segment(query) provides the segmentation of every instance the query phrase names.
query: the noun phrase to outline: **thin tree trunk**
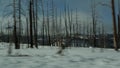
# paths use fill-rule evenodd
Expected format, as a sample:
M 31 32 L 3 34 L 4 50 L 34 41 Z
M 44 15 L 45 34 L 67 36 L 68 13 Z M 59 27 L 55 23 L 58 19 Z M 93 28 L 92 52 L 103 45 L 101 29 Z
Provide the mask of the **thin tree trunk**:
M 29 44 L 30 40 L 29 35 L 29 25 L 28 18 L 26 18 L 26 30 L 27 42 L 28 46 L 27 46 L 29 49 Z
M 54 7 L 54 1 L 52 0 L 52 25 L 53 37 L 53 41 L 55 41 L 55 7 L 54 9 L 55 5 Z
M 22 25 L 21 18 L 21 0 L 19 0 L 19 43 L 20 45 L 20 41 L 22 36 L 21 35 L 22 27 L 21 23 Z
M 92 8 L 91 6 L 92 10 L 92 16 L 93 28 L 93 47 L 96 47 L 96 11 L 95 4 L 95 0 L 92 0 Z
M 49 7 L 48 9 L 49 6 L 47 1 L 47 26 L 48 30 L 47 28 L 48 32 L 48 40 L 49 46 L 51 43 L 50 32 L 50 28 L 49 15 L 49 9 L 48 11 Z
M 120 1 L 118 0 L 118 45 L 120 45 Z
M 36 17 L 35 22 L 35 47 L 38 48 L 37 38 L 38 36 L 38 0 L 35 1 L 36 5 L 36 15 L 35 19 Z
M 30 48 L 33 48 L 33 11 L 32 13 L 33 9 L 33 0 L 30 0 L 29 10 L 29 14 L 30 26 Z
M 70 10 L 69 5 L 68 8 L 68 16 L 69 28 L 69 34 L 71 40 L 71 21 Z
M 20 46 L 18 40 L 17 32 L 16 23 L 17 23 L 16 18 L 16 0 L 13 0 L 13 8 L 14 12 L 13 12 L 14 24 L 14 28 L 13 33 L 14 37 L 15 49 L 20 49 Z
M 44 38 L 44 34 L 45 32 L 44 31 L 45 27 L 44 29 L 45 25 L 45 18 L 44 11 L 44 7 L 43 0 L 41 0 L 42 12 L 43 17 L 42 30 L 43 30 L 42 33 L 42 39 L 43 37 L 42 41 L 43 40 L 42 44 L 43 42 L 43 46 L 45 42 L 43 41 L 45 40 Z

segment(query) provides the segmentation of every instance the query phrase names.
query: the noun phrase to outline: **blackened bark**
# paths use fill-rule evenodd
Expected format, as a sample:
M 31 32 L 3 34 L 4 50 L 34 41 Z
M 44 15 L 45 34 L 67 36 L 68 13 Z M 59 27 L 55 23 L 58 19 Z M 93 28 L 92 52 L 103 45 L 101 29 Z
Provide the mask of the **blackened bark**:
M 114 43 L 114 47 L 117 52 L 119 48 L 118 49 L 117 39 L 117 35 L 116 22 L 115 9 L 114 0 L 111 0 L 112 8 L 112 13 L 113 25 L 113 29 L 114 41 L 113 39 Z
M 14 3 L 13 8 L 14 12 L 13 13 L 14 22 L 14 26 L 13 33 L 14 37 L 15 49 L 20 49 L 20 46 L 18 40 L 17 32 L 16 23 L 17 23 L 16 18 L 16 2 L 17 1 L 13 0 L 13 5 Z
M 29 14 L 30 26 L 30 47 L 33 48 L 33 16 L 32 12 L 33 8 L 33 0 L 30 0 L 29 9 Z

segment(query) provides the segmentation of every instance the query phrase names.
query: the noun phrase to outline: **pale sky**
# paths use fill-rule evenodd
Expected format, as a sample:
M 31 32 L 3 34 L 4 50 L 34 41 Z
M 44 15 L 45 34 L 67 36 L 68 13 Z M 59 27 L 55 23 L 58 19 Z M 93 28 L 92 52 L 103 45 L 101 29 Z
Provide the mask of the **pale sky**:
M 70 7 L 74 12 L 77 7 L 78 11 L 78 16 L 80 21 L 86 21 L 88 17 L 89 19 L 91 15 L 91 0 L 67 0 L 67 2 L 70 6 Z M 112 17 L 111 12 L 111 8 L 110 7 L 98 5 L 97 7 L 96 5 L 97 9 L 96 8 L 99 18 L 99 20 L 103 22 L 105 25 L 106 32 L 110 33 L 114 32 L 112 30 L 112 19 L 111 15 Z M 0 0 L 0 20 L 2 23 L 6 23 L 8 19 L 4 19 L 4 14 L 9 13 L 13 12 L 12 11 L 12 7 L 7 7 L 8 5 L 12 5 L 12 0 Z M 55 4 L 58 9 L 59 10 L 60 9 L 61 11 L 64 7 L 64 0 L 54 0 Z M 97 4 L 98 3 L 100 2 L 105 3 L 110 5 L 110 1 L 112 0 L 95 0 Z M 25 2 L 22 2 L 23 7 L 22 5 L 22 7 L 24 10 L 25 11 L 26 11 L 25 7 L 27 7 L 27 2 L 26 1 L 28 0 L 21 0 Z M 118 14 L 118 11 L 117 13 L 118 10 L 118 6 L 117 8 L 118 4 L 118 0 L 115 0 L 116 10 L 116 14 Z M 3 28 L 6 24 L 2 24 Z M 47 0 L 45 0 L 46 3 Z M 48 0 L 49 1 L 51 0 Z

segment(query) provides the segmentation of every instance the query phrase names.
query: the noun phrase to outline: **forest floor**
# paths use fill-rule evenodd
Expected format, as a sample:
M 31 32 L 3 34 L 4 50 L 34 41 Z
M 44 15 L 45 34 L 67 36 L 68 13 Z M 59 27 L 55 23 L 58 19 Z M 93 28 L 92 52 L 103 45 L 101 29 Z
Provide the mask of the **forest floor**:
M 41 47 L 40 45 L 39 49 L 29 49 L 31 48 L 27 49 L 25 48 L 18 50 L 14 50 L 16 49 L 12 48 L 12 52 L 11 55 L 8 55 L 8 45 L 10 44 L 4 43 L 0 43 L 0 68 L 119 68 L 120 66 L 120 52 L 117 52 L 112 49 L 106 49 L 94 48 L 96 49 L 90 48 L 74 48 L 76 47 L 67 48 L 62 55 L 60 55 L 56 54 L 59 49 L 58 47 Z M 25 43 L 24 46 L 26 46 Z

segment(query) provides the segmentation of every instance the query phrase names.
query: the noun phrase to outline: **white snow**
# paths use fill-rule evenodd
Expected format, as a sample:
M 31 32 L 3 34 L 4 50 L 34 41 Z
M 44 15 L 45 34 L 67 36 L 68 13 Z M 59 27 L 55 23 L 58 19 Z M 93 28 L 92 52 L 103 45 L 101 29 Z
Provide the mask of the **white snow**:
M 10 44 L 4 43 L 0 43 L 0 68 L 119 68 L 120 66 L 120 53 L 115 51 L 112 49 L 104 49 L 104 51 L 100 51 L 102 50 L 98 48 L 95 49 L 91 48 L 69 48 L 64 51 L 64 55 L 59 55 L 55 53 L 60 49 L 57 47 L 39 47 L 39 49 L 27 49 L 23 48 L 25 49 L 15 50 L 13 48 L 13 51 L 12 56 L 8 56 L 7 50 L 8 52 L 8 45 Z M 18 54 L 19 55 L 26 55 L 28 56 L 24 56 L 18 57 L 20 56 L 14 56 Z

